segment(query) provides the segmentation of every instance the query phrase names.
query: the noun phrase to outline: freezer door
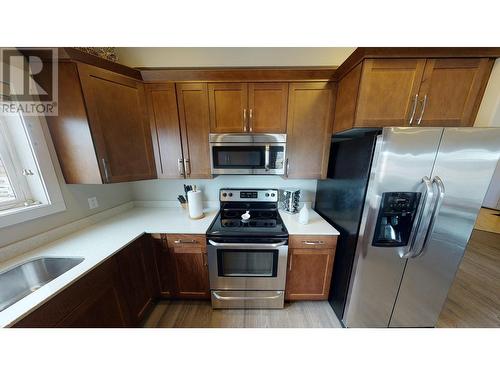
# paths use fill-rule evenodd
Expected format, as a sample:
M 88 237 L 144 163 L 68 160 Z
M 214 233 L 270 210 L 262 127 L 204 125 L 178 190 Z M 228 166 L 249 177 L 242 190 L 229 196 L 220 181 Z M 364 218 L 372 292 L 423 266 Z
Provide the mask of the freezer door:
M 402 247 L 372 246 L 382 195 L 389 192 L 424 192 L 423 176 L 430 177 L 433 167 L 443 129 L 439 128 L 384 128 L 382 134 L 376 144 L 373 163 L 371 168 L 367 194 L 362 216 L 354 264 L 350 282 L 347 301 L 343 321 L 347 327 L 388 327 L 390 319 L 402 277 L 406 261 L 401 255 L 407 250 L 407 246 Z
M 435 219 L 433 227 L 429 228 L 432 232 L 425 233 L 427 241 L 420 254 L 414 254 L 408 261 L 390 324 L 391 327 L 431 327 L 435 326 L 474 226 L 477 215 L 493 174 L 500 152 L 500 129 L 484 128 L 445 128 L 432 174 L 436 191 L 441 179 L 444 190 L 441 201 L 435 201 L 440 207 L 434 215 Z

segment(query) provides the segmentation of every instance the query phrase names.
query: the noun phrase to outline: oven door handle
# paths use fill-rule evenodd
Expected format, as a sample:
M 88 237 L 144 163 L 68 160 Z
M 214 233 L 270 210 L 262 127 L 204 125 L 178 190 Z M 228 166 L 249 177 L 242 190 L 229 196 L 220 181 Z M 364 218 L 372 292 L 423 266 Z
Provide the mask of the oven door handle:
M 272 296 L 258 297 L 242 296 L 238 297 L 224 296 L 219 295 L 217 292 L 213 291 L 212 293 L 215 298 L 219 300 L 256 300 L 273 299 L 277 299 L 281 297 L 282 293 L 282 291 L 278 291 L 277 290 L 276 295 Z
M 223 248 L 230 248 L 237 249 L 241 248 L 250 249 L 274 249 L 287 244 L 287 241 L 284 241 L 273 244 L 269 244 L 263 243 L 265 244 L 251 243 L 219 243 L 212 240 L 208 240 L 209 244 L 216 247 Z

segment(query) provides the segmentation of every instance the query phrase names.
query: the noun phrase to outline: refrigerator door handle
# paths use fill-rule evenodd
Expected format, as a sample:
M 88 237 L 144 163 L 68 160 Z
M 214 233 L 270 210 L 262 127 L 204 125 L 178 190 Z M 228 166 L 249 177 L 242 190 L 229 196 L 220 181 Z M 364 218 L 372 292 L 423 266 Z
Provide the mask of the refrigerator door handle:
M 432 181 L 433 184 L 436 184 L 438 191 L 435 204 L 430 222 L 420 251 L 417 252 L 411 257 L 414 258 L 421 256 L 424 252 L 426 248 L 429 239 L 433 232 L 436 219 L 439 214 L 440 209 L 443 202 L 444 197 L 445 193 L 445 189 L 444 184 L 442 180 L 439 176 L 435 176 Z
M 434 194 L 433 184 L 429 177 L 425 176 L 422 179 L 422 183 L 424 183 L 426 190 L 424 200 L 421 205 L 421 208 L 419 212 L 418 217 L 415 221 L 415 228 L 413 234 L 413 236 L 407 251 L 399 255 L 402 258 L 412 258 L 416 254 L 421 252 L 421 247 L 418 245 L 424 233 L 422 232 L 429 227 L 424 224 L 430 222 L 431 208 L 433 200 Z

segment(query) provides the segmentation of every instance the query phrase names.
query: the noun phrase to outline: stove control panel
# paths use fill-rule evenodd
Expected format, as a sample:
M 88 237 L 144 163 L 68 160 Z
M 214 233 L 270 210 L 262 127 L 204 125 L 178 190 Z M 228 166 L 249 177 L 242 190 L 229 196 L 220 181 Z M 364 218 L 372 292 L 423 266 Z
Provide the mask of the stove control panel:
M 223 202 L 278 202 L 278 189 L 220 189 L 220 201 Z

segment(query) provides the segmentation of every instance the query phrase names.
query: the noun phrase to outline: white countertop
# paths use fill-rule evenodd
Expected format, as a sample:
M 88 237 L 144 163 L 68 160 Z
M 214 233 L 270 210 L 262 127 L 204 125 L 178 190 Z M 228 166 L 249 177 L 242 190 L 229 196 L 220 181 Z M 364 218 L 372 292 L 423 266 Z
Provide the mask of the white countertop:
M 84 257 L 84 261 L 75 267 L 9 307 L 0 313 L 0 327 L 12 325 L 59 292 L 66 288 L 89 271 L 103 262 L 128 244 L 145 233 L 169 233 L 204 234 L 217 213 L 218 208 L 205 208 L 205 218 L 197 220 L 190 220 L 187 210 L 179 208 L 135 207 L 127 211 L 97 223 L 9 260 L 0 263 L 0 272 L 8 269 L 27 260 L 42 256 L 65 257 Z M 306 225 L 298 224 L 298 215 L 280 214 L 290 234 L 327 235 L 338 235 L 339 233 L 315 212 L 310 209 L 310 222 Z

